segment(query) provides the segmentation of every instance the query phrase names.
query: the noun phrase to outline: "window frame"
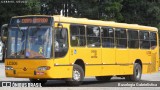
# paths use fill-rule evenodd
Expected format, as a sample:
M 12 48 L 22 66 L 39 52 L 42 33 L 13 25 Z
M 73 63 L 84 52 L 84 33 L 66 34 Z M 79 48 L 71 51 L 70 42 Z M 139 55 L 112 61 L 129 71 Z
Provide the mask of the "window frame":
M 121 28 L 118 27 L 114 28 L 114 30 L 115 34 L 114 32 L 115 36 L 115 47 L 118 48 L 127 49 L 128 48 L 128 44 L 127 41 L 128 43 L 128 38 L 127 29 L 125 28 Z M 118 38 L 116 36 L 116 30 L 119 29 L 127 31 L 126 32 L 126 38 Z M 116 40 L 125 40 L 126 39 L 126 47 L 118 47 L 118 41 Z
M 70 32 L 70 38 L 69 36 L 70 40 L 70 46 L 73 47 L 86 47 L 87 43 L 86 34 L 86 29 L 85 25 L 77 24 L 70 24 L 70 28 L 69 26 L 70 30 L 69 34 Z M 80 38 L 80 37 L 84 37 L 85 42 L 84 40 L 85 44 L 84 46 L 79 45 L 75 46 L 72 45 L 72 34 L 71 26 L 75 26 L 84 27 L 84 35 L 73 35 L 74 36 L 78 37 L 77 36 Z
M 157 39 L 158 39 L 157 36 L 157 32 L 154 31 L 150 31 L 149 37 L 150 39 L 150 49 L 153 50 L 158 46 Z M 151 40 L 151 35 L 150 37 L 151 33 L 155 33 L 156 38 L 154 39 L 156 40 Z M 156 43 L 156 45 L 154 46 L 152 46 L 152 41 L 155 41 Z
M 113 27 L 103 26 L 101 28 L 101 43 L 102 48 L 114 48 L 115 46 L 115 29 Z M 103 34 L 104 30 L 103 31 L 102 33 L 102 28 L 108 29 L 105 31 L 109 31 L 109 29 L 112 29 L 113 33 L 113 37 L 108 36 L 110 37 L 104 37 L 102 36 L 104 33 Z M 113 39 L 113 46 L 107 47 L 108 46 L 103 46 L 103 39 Z M 111 41 L 110 43 L 112 43 Z
M 103 45 L 100 44 L 102 44 L 101 39 L 101 32 L 100 34 L 101 30 L 101 27 L 100 26 L 92 25 L 86 25 L 86 46 L 90 48 L 99 48 Z M 100 28 L 99 29 L 99 36 L 98 37 L 94 36 L 88 36 L 88 27 L 93 27 L 91 28 L 96 27 Z M 97 46 L 96 45 L 94 46 L 89 46 L 88 43 L 88 38 L 99 38 L 99 44 L 101 45 Z
M 127 30 L 128 32 L 127 31 L 128 39 L 128 48 L 131 49 L 139 49 L 140 47 L 140 43 L 139 30 L 133 29 L 129 29 Z M 138 33 L 137 37 L 139 38 L 136 39 L 130 39 L 129 32 L 130 31 L 137 31 Z M 130 47 L 130 40 L 132 40 L 136 41 L 137 39 L 138 43 L 138 47 L 133 47 L 135 48 Z M 132 33 L 131 32 L 131 34 L 132 34 Z
M 70 48 L 69 45 L 69 32 L 68 28 L 64 27 L 63 28 L 55 27 L 54 26 L 53 35 L 54 39 L 54 43 L 53 48 L 54 48 L 53 52 L 54 56 L 55 59 L 60 58 L 64 58 L 68 53 Z M 55 53 L 56 47 L 55 46 L 56 36 L 55 32 L 57 32 L 55 30 L 57 29 L 65 29 L 67 33 L 67 40 L 66 38 L 67 42 L 67 50 L 65 54 L 66 55 L 56 57 L 56 51 Z
M 140 30 L 139 33 L 139 48 L 143 50 L 150 50 L 151 45 L 150 40 L 150 31 L 148 30 Z M 145 32 L 149 33 L 148 34 L 148 40 L 142 39 L 141 38 L 140 34 L 141 35 L 140 33 L 142 32 L 144 33 Z M 149 42 L 149 48 L 142 48 L 141 44 L 144 44 L 140 42 L 142 41 L 146 41 Z M 146 44 L 145 43 L 145 45 L 146 45 Z

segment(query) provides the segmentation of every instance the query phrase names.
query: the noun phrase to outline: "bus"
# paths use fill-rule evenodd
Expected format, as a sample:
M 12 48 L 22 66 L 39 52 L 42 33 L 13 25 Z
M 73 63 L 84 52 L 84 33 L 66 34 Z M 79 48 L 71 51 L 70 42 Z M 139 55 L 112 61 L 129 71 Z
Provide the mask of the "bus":
M 51 79 L 58 79 L 65 80 L 67 85 L 71 85 L 75 86 L 80 85 L 83 81 L 85 77 L 95 77 L 99 81 L 108 81 L 114 76 L 121 77 L 125 77 L 126 80 L 137 82 L 141 80 L 141 75 L 148 73 L 158 72 L 159 62 L 159 47 L 158 32 L 157 28 L 148 26 L 144 26 L 136 24 L 116 23 L 118 22 L 108 21 L 92 20 L 81 18 L 77 18 L 60 16 L 54 15 L 55 16 L 45 15 L 27 15 L 23 16 L 16 16 L 11 18 L 8 29 L 8 34 L 6 55 L 5 62 L 5 71 L 6 77 L 24 78 L 28 78 L 32 82 L 36 82 L 44 84 Z

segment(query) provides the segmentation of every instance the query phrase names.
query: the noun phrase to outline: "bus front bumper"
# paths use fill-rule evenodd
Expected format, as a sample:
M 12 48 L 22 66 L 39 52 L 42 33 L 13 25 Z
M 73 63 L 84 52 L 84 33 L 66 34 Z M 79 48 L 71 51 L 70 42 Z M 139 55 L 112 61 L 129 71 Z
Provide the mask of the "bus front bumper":
M 74 67 L 70 66 L 54 66 L 54 60 L 40 60 L 42 61 L 36 60 L 5 60 L 5 71 L 6 77 L 24 78 L 43 79 L 49 79 L 66 78 L 71 78 L 72 76 L 72 68 Z

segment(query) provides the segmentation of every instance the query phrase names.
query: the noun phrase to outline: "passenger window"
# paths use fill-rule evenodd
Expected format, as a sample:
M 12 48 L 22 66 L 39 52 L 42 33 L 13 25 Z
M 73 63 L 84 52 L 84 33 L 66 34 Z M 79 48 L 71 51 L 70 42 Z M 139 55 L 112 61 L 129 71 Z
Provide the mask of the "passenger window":
M 124 29 L 116 28 L 115 31 L 116 45 L 116 47 L 121 48 L 127 48 L 127 37 L 126 30 Z
M 139 48 L 139 44 L 138 31 L 136 30 L 128 30 L 128 47 L 131 48 Z
M 139 32 L 140 38 L 140 48 L 145 49 L 150 49 L 150 45 L 149 36 L 149 32 L 145 31 L 141 31 Z
M 107 27 L 102 27 L 101 30 L 102 35 L 101 33 L 102 37 L 102 46 L 105 47 L 114 47 L 114 32 L 113 28 Z
M 150 32 L 150 39 L 151 45 L 151 49 L 154 49 L 157 45 L 157 37 L 156 32 Z
M 67 29 L 63 28 L 64 29 L 60 28 L 55 28 L 55 43 L 54 41 L 55 45 L 55 55 L 56 59 L 58 57 L 63 57 L 67 54 L 68 50 L 68 36 Z
M 90 47 L 100 47 L 100 28 L 96 26 L 87 26 L 87 46 Z
M 81 25 L 82 26 L 78 25 L 72 25 L 70 26 L 71 40 L 71 46 L 85 46 L 86 45 L 85 32 L 85 27 Z

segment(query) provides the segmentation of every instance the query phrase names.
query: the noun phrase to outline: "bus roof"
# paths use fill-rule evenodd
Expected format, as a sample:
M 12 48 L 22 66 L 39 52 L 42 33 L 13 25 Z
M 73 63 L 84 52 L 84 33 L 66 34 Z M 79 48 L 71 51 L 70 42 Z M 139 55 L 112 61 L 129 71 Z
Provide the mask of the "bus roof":
M 11 18 L 13 18 L 26 17 L 37 17 L 35 16 L 44 17 L 54 17 L 50 15 L 24 15 L 22 16 L 15 16 Z
M 154 27 L 146 26 L 135 24 L 120 23 L 119 23 L 112 21 L 107 21 L 95 20 L 91 20 L 84 18 L 74 18 L 70 17 L 56 16 L 52 16 L 54 17 L 54 21 L 60 22 L 64 23 L 62 22 L 69 23 L 81 24 L 94 25 L 104 26 L 115 27 L 123 28 L 132 29 L 145 30 L 158 31 L 158 29 Z
M 145 30 L 158 31 L 158 29 L 154 27 L 149 26 L 145 26 L 136 24 L 134 24 L 120 23 L 112 21 L 106 21 L 96 20 L 92 20 L 85 18 L 80 18 L 66 17 L 58 15 L 50 16 L 52 15 L 26 15 L 22 16 L 16 16 L 11 18 L 26 17 L 38 16 L 43 17 L 43 16 L 46 17 L 53 17 L 55 22 L 68 23 L 77 24 L 92 25 L 104 26 L 115 27 L 123 28 L 132 29 Z

